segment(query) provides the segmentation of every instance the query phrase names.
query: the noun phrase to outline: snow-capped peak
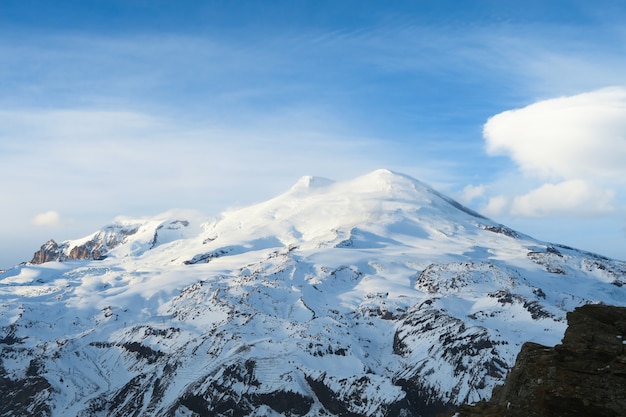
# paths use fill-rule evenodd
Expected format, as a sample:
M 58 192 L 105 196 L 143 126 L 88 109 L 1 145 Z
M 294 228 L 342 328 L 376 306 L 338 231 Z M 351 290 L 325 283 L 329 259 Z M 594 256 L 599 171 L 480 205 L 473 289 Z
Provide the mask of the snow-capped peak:
M 323 177 L 309 176 L 302 176 L 292 187 L 290 192 L 296 192 L 305 190 L 316 189 L 326 187 L 334 183 L 335 181 Z
M 0 274 L 0 379 L 14 389 L 0 390 L 0 415 L 162 416 L 221 415 L 262 416 L 317 415 L 432 416 L 455 404 L 488 397 L 494 385 L 502 381 L 522 343 L 529 340 L 552 346 L 564 333 L 566 312 L 586 302 L 626 305 L 626 263 L 533 239 L 487 219 L 415 179 L 386 170 L 379 170 L 352 180 L 336 182 L 306 177 L 285 193 L 254 206 L 228 211 L 212 222 L 178 212 L 138 220 L 122 219 L 85 238 L 61 243 L 50 242 L 40 249 L 41 265 L 21 265 Z

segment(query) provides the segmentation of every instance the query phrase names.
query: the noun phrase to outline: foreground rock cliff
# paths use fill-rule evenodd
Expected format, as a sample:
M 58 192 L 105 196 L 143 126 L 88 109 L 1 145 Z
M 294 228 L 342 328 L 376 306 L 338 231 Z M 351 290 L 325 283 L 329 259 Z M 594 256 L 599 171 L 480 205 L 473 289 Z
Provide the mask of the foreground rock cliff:
M 534 343 L 525 343 L 504 385 L 495 388 L 491 400 L 461 407 L 458 417 L 481 417 L 494 416 L 515 417 L 544 416 L 548 417 L 579 416 L 599 416 L 614 417 L 626 415 L 626 308 L 601 305 L 585 305 L 566 315 L 569 325 L 561 344 L 551 348 Z

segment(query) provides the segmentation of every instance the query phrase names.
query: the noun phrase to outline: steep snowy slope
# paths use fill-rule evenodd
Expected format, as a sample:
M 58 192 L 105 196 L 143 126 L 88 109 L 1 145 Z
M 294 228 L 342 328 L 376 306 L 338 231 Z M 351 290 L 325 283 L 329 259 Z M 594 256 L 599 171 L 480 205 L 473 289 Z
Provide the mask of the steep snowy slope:
M 306 176 L 284 195 L 257 205 L 224 213 L 218 220 L 206 222 L 174 212 L 151 219 L 121 221 L 83 239 L 58 244 L 49 252 L 49 241 L 30 264 L 18 266 L 0 274 L 0 415 L 155 416 L 229 415 L 234 416 L 326 415 L 345 416 L 428 416 L 457 404 L 488 397 L 494 384 L 502 381 L 524 341 L 553 345 L 561 339 L 565 328 L 565 312 L 585 303 L 626 304 L 626 264 L 564 246 L 540 242 L 487 219 L 415 180 L 383 169 L 350 181 L 338 183 Z

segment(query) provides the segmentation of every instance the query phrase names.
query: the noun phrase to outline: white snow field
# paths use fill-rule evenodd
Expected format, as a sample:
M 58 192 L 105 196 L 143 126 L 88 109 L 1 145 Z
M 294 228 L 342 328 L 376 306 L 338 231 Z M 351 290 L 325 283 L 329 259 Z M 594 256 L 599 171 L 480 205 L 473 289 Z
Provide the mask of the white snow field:
M 626 304 L 626 263 L 560 245 L 538 241 L 481 216 L 414 179 L 385 169 L 341 183 L 305 176 L 287 192 L 262 204 L 226 212 L 212 221 L 190 212 L 174 211 L 146 219 L 124 219 L 89 236 L 59 244 L 58 261 L 17 266 L 0 274 L 0 415 L 91 416 L 320 416 L 428 416 L 462 402 L 471 402 L 488 397 L 494 385 L 501 382 L 526 340 L 554 346 L 566 330 L 565 313 L 584 303 Z M 71 260 L 72 248 L 97 248 L 91 259 Z

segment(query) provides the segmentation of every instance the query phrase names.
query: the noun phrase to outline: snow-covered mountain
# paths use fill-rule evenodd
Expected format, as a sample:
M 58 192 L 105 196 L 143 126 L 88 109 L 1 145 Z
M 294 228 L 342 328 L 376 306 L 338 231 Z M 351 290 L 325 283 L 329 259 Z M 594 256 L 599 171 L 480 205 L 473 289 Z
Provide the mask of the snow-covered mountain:
M 458 404 L 488 397 L 494 384 L 501 383 L 525 340 L 553 346 L 564 336 L 566 312 L 586 303 L 626 304 L 626 263 L 560 245 L 541 242 L 485 218 L 412 178 L 382 169 L 350 181 L 338 182 L 305 176 L 286 193 L 264 203 L 224 213 L 212 222 L 176 211 L 150 219 L 122 220 L 83 239 L 59 243 L 47 242 L 29 263 L 12 268 L 0 274 L 0 416 L 83 416 L 429 416 Z

